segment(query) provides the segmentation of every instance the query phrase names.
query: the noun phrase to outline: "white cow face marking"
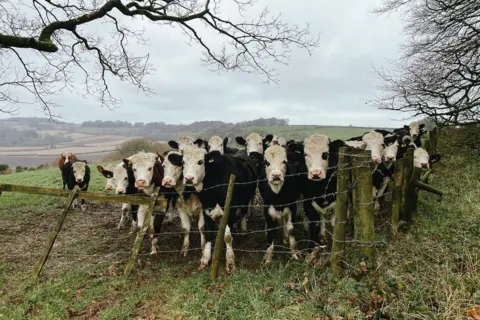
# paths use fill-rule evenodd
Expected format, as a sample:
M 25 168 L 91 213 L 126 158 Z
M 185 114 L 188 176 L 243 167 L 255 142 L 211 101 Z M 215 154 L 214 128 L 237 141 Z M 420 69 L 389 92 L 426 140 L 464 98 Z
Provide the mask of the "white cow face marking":
M 414 166 L 418 168 L 427 169 L 429 169 L 430 159 L 428 152 L 425 149 L 421 148 L 416 148 L 414 151 Z
M 173 148 L 174 149 L 176 149 L 181 152 L 187 147 L 191 146 L 195 146 L 193 137 L 189 136 L 183 136 L 179 138 L 178 141 L 174 141 L 172 140 L 168 142 L 169 146 Z
M 113 181 L 113 169 L 115 165 L 109 164 L 104 167 L 100 166 L 97 166 L 97 170 L 106 178 L 106 181 L 105 190 L 111 190 L 115 189 L 115 185 Z
M 129 185 L 128 177 L 128 173 L 124 163 L 120 163 L 115 166 L 112 171 L 113 173 L 113 180 L 112 178 L 115 188 L 116 195 L 117 194 L 125 194 Z
M 419 136 L 420 130 L 420 125 L 416 122 L 412 122 L 409 126 L 409 133 L 413 140 L 414 140 Z
M 388 163 L 392 163 L 395 162 L 399 146 L 398 140 L 396 136 L 394 135 L 387 135 L 384 140 L 387 146 L 384 148 L 382 157 L 383 157 L 384 162 Z M 395 139 L 395 140 L 392 144 L 391 139 Z
M 257 133 L 252 133 L 247 136 L 246 141 L 246 148 L 248 156 L 251 152 L 256 152 L 262 154 L 264 153 L 263 144 L 263 140 L 261 136 Z
M 379 163 L 381 162 L 384 144 L 384 138 L 382 134 L 373 130 L 363 135 L 362 139 L 365 144 L 365 150 L 370 150 L 371 152 L 371 157 L 374 162 Z
M 286 139 L 282 137 L 274 136 L 271 143 L 273 144 L 271 145 L 277 145 L 282 147 L 286 147 Z
M 188 147 L 184 149 L 182 161 L 183 165 L 184 184 L 197 187 L 197 186 L 202 184 L 205 176 L 205 160 L 206 150 L 201 148 L 193 147 Z
M 149 188 L 152 180 L 155 162 L 156 162 L 158 157 L 155 153 L 150 153 L 140 152 L 130 157 L 130 159 L 125 159 L 126 163 L 131 164 L 133 172 L 135 179 L 135 186 L 140 189 L 144 189 Z
M 266 170 L 267 179 L 270 185 L 274 185 L 278 186 L 283 184 L 286 173 L 287 165 L 287 157 L 285 148 L 275 145 L 274 145 L 267 148 L 265 152 L 265 157 L 264 159 Z
M 304 140 L 304 146 L 305 160 L 308 171 L 308 179 L 312 180 L 316 180 L 320 181 L 326 178 L 326 174 L 328 169 L 329 145 L 329 138 L 325 135 L 314 134 Z
M 219 154 L 224 154 L 224 141 L 221 137 L 217 136 L 213 136 L 209 139 L 208 143 L 209 147 L 209 152 L 215 151 L 219 151 L 221 153 Z
M 179 181 L 181 178 L 183 168 L 182 168 L 181 164 L 179 165 L 173 163 L 168 159 L 169 155 L 177 155 L 181 157 L 181 153 L 176 151 L 170 151 L 165 158 L 162 164 L 164 169 L 164 177 L 162 181 L 162 186 L 171 188 L 175 186 Z
M 73 172 L 74 176 L 77 183 L 81 183 L 84 181 L 86 170 L 86 163 L 84 162 L 79 161 L 72 164 Z

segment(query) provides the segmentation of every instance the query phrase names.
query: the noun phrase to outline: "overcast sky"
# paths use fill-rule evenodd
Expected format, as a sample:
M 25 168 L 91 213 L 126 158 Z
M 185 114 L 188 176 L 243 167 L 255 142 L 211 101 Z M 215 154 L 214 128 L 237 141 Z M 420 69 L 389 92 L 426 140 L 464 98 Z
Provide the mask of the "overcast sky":
M 124 102 L 120 107 L 112 111 L 100 107 L 97 101 L 84 98 L 73 93 L 65 92 L 57 102 L 63 106 L 57 110 L 65 120 L 72 122 L 101 119 L 151 122 L 162 121 L 169 123 L 187 123 L 203 120 L 219 120 L 234 122 L 263 117 L 289 118 L 291 124 L 345 125 L 368 126 L 398 126 L 406 115 L 378 110 L 365 103 L 375 91 L 377 80 L 373 73 L 373 66 L 379 67 L 398 57 L 399 46 L 402 42 L 401 21 L 396 14 L 381 16 L 371 13 L 372 9 L 381 4 L 380 0 L 331 1 L 323 0 L 301 0 L 297 1 L 283 0 L 260 0 L 265 4 L 269 4 L 272 13 L 281 12 L 284 20 L 294 24 L 309 23 L 312 33 L 321 33 L 320 45 L 310 57 L 305 51 L 294 48 L 289 66 L 278 66 L 280 84 L 265 84 L 262 76 L 228 72 L 217 73 L 211 72 L 201 64 L 201 50 L 197 44 L 188 45 L 188 39 L 175 29 L 138 20 L 134 22 L 136 26 L 146 26 L 146 36 L 150 41 L 148 46 L 136 46 L 139 53 L 150 53 L 151 61 L 156 67 L 156 72 L 148 78 L 148 85 L 155 90 L 155 95 L 147 97 L 126 83 L 111 82 L 112 92 Z M 43 116 L 41 109 L 25 104 L 20 110 L 20 116 Z M 256 12 L 247 17 L 252 19 Z

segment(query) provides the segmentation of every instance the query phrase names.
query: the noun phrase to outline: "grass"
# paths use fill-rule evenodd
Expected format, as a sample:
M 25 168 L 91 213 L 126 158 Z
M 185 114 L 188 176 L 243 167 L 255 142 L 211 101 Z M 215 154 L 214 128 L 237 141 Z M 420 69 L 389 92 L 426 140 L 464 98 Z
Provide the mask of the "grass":
M 421 193 L 421 198 L 414 222 L 387 247 L 378 248 L 376 272 L 369 277 L 358 278 L 349 276 L 333 281 L 330 276 L 329 268 L 322 259 L 315 269 L 300 262 L 289 262 L 276 255 L 272 266 L 260 266 L 262 254 L 244 254 L 236 252 L 239 271 L 229 277 L 222 272 L 217 282 L 211 283 L 206 272 L 197 272 L 199 253 L 194 251 L 184 258 L 175 253 L 161 253 L 157 259 L 144 254 L 130 279 L 125 279 L 121 274 L 133 240 L 126 230 L 116 231 L 115 226 L 118 219 L 118 207 L 95 205 L 87 214 L 77 210 L 70 213 L 39 282 L 31 282 L 31 271 L 62 204 L 57 200 L 34 196 L 2 194 L 0 198 L 0 286 L 0 319 L 261 319 L 367 319 L 367 315 L 375 315 L 377 319 L 468 319 L 467 310 L 480 306 L 480 240 L 478 236 L 480 228 L 480 160 L 458 156 L 448 156 L 442 161 L 446 166 L 437 165 L 430 183 L 446 192 L 441 203 L 436 196 Z M 0 176 L 0 183 L 9 183 L 60 187 L 60 174 L 57 169 Z M 234 240 L 235 248 L 263 248 L 263 233 L 259 237 Z M 179 249 L 181 245 L 180 237 L 169 236 L 160 241 L 164 249 Z M 104 182 L 92 164 L 92 191 L 101 191 Z M 349 259 L 348 270 L 358 270 L 359 266 Z M 191 235 L 192 248 L 196 245 L 198 234 Z M 260 217 L 256 229 L 260 229 L 264 222 Z M 175 225 L 168 228 L 178 231 L 179 227 Z

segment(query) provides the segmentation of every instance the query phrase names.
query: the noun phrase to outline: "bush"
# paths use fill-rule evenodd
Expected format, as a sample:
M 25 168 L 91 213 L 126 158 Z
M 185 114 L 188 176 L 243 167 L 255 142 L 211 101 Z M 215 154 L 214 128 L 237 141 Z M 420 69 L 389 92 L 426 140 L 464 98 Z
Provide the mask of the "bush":
M 18 172 L 23 172 L 24 170 L 25 169 L 21 166 L 17 166 L 15 169 L 15 172 L 20 173 Z
M 5 171 L 10 168 L 9 167 L 7 164 L 6 164 L 0 164 L 0 173 Z
M 128 140 L 121 144 L 117 149 L 117 150 L 107 155 L 103 160 L 107 162 L 118 161 L 125 158 L 142 151 L 147 152 L 157 152 L 162 153 L 170 149 L 169 144 L 156 142 L 152 140 L 144 138 L 138 138 L 136 139 Z

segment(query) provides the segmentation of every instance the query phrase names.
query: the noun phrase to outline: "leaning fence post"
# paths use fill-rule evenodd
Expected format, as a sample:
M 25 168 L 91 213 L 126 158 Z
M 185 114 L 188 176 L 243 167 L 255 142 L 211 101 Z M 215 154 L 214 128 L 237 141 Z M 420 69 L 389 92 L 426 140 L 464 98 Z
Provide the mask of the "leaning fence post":
M 411 213 L 411 205 L 409 197 L 410 197 L 410 187 L 412 184 L 412 179 L 414 163 L 414 148 L 408 148 L 406 154 L 404 158 L 405 163 L 404 164 L 404 172 L 402 194 L 402 213 L 401 217 L 403 221 L 410 222 L 412 218 Z
M 37 263 L 34 268 L 34 278 L 37 280 L 47 260 L 55 241 L 60 230 L 66 217 L 68 212 L 74 201 L 79 195 L 79 191 L 80 190 L 76 189 L 71 192 L 69 196 L 66 204 L 62 213 L 57 220 L 57 223 L 53 231 L 49 235 L 46 247 L 44 253 L 41 257 Z
M 359 221 L 355 223 L 355 228 L 358 228 L 355 233 L 355 241 L 361 243 L 361 253 L 367 257 L 372 264 L 374 260 L 374 244 L 375 240 L 374 217 L 372 173 L 371 158 L 370 151 L 362 151 L 364 152 L 355 151 L 356 154 L 352 155 L 352 162 L 353 170 L 356 172 L 354 176 L 356 179 L 356 194 L 354 208 L 356 208 L 354 218 Z
M 219 262 L 221 254 L 224 248 L 224 238 L 225 232 L 228 222 L 230 209 L 230 205 L 234 187 L 235 179 L 235 175 L 231 174 L 229 182 L 224 210 L 224 213 L 220 221 L 219 227 L 216 238 L 212 261 L 210 276 L 211 280 L 215 281 L 217 277 L 219 266 Z
M 156 187 L 152 196 L 152 198 L 147 211 L 142 227 L 138 232 L 133 246 L 131 255 L 129 260 L 125 268 L 124 275 L 128 277 L 131 273 L 133 269 L 136 259 L 140 250 L 143 239 L 146 232 L 150 226 L 150 221 L 154 211 L 156 202 L 158 197 L 160 187 Z
M 349 158 L 347 154 L 348 147 L 341 147 L 339 150 L 339 159 L 337 173 L 337 189 L 335 213 L 335 221 L 333 233 L 332 255 L 331 260 L 333 277 L 337 277 L 340 273 L 342 269 L 341 266 L 341 258 L 345 243 L 345 225 L 347 221 L 348 199 L 349 172 L 348 163 Z
M 402 206 L 401 208 L 402 202 L 401 200 L 402 196 L 402 189 L 404 172 L 404 168 L 405 160 L 403 159 L 398 159 L 395 164 L 395 170 L 393 178 L 392 198 L 391 227 L 391 237 L 394 238 L 397 233 L 400 219 L 401 212 Z

